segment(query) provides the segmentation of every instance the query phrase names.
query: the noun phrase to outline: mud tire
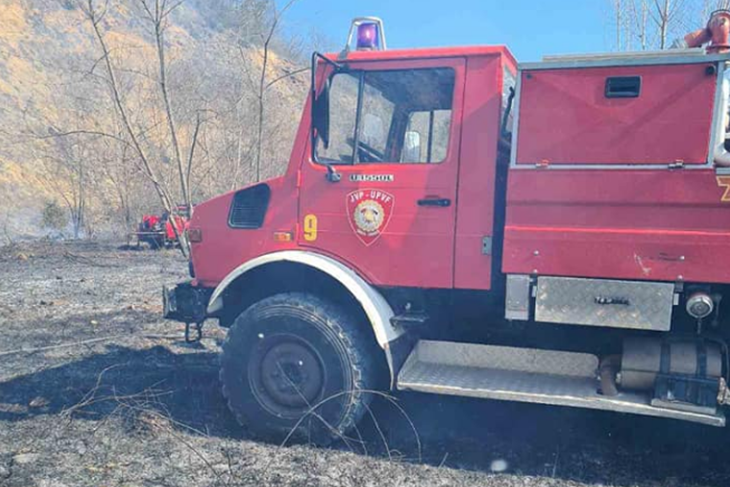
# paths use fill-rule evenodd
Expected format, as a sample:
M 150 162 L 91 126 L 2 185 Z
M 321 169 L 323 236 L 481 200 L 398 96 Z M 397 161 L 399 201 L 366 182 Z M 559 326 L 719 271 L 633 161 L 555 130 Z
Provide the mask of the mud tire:
M 375 356 L 380 357 L 366 325 L 359 322 L 344 309 L 314 295 L 302 293 L 287 293 L 272 296 L 259 301 L 240 314 L 230 329 L 220 356 L 220 382 L 229 407 L 239 423 L 258 436 L 274 441 L 281 441 L 288 436 L 293 440 L 325 445 L 338 438 L 342 438 L 362 417 L 373 395 L 366 391 L 376 388 Z M 285 366 L 304 369 L 302 385 L 294 385 L 292 375 L 287 373 L 284 384 L 270 385 L 277 373 L 270 364 L 274 361 L 279 371 L 284 372 L 281 363 L 288 360 L 294 362 Z M 282 405 L 271 398 L 286 388 L 283 396 L 287 401 L 300 403 Z

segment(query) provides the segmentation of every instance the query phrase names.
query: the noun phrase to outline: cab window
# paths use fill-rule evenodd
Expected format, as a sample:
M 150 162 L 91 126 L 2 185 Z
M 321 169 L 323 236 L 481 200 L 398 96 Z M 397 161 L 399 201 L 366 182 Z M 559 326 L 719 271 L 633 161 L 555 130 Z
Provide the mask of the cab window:
M 411 111 L 405 136 L 401 156 L 401 162 L 416 163 L 423 163 L 440 162 L 445 159 L 447 151 L 451 114 L 451 110 Z
M 355 71 L 338 73 L 331 79 L 330 92 L 329 143 L 326 148 L 320 139 L 317 143 L 316 156 L 318 161 L 332 164 L 397 163 L 438 163 L 445 159 L 448 149 L 448 143 L 451 121 L 455 74 L 450 68 L 381 71 Z

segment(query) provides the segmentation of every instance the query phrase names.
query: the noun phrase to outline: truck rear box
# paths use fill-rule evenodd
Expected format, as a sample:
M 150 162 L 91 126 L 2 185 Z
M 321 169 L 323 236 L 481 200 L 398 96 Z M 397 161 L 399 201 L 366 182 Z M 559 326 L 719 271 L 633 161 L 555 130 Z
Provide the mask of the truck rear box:
M 724 137 L 722 87 L 726 57 L 679 51 L 645 56 L 621 56 L 560 60 L 520 65 L 515 128 L 507 190 L 503 269 L 504 273 L 662 281 L 730 282 L 730 215 L 725 208 L 725 188 L 713 165 L 714 148 Z

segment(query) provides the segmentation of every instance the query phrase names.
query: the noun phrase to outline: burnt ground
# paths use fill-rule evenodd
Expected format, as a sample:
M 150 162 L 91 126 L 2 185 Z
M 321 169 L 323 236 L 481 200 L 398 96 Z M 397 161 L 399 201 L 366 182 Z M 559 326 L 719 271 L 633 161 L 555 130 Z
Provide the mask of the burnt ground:
M 217 352 L 224 333 L 211 324 L 201 345 L 185 345 L 180 325 L 160 319 L 159 287 L 186 278 L 186 264 L 175 251 L 123 251 L 103 243 L 10 246 L 0 249 L 0 487 L 236 485 L 417 486 L 718 486 L 730 486 L 730 467 L 726 452 L 728 433 L 724 430 L 660 420 L 588 411 L 400 393 L 394 397 L 414 424 L 419 442 L 398 409 L 385 400 L 377 400 L 372 411 L 379 428 L 367 417 L 360 429 L 364 443 L 341 443 L 327 450 L 304 445 L 280 447 L 251 437 L 228 413 L 217 385 Z

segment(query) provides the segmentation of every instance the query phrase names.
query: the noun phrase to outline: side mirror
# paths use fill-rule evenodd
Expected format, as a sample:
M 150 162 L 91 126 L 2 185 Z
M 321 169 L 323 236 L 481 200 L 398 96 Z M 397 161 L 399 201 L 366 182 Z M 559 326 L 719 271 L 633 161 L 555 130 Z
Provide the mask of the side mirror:
M 330 80 L 327 80 L 324 84 L 322 89 L 313 102 L 312 115 L 312 129 L 316 131 L 316 135 L 321 139 L 325 148 L 329 148 L 330 102 Z
M 411 163 L 422 162 L 421 153 L 421 136 L 419 132 L 413 131 L 407 131 L 405 134 L 404 143 L 402 153 L 401 162 Z
M 311 129 L 312 147 L 312 158 L 316 150 L 316 141 L 317 137 L 321 139 L 325 148 L 329 148 L 329 129 L 330 122 L 329 118 L 330 106 L 330 90 L 331 76 L 324 84 L 319 94 L 316 93 L 316 78 L 318 61 L 320 60 L 334 68 L 336 73 L 346 68 L 345 66 L 329 59 L 325 56 L 317 52 L 312 53 L 311 68 L 311 90 L 312 96 L 311 113 L 312 125 Z

